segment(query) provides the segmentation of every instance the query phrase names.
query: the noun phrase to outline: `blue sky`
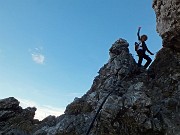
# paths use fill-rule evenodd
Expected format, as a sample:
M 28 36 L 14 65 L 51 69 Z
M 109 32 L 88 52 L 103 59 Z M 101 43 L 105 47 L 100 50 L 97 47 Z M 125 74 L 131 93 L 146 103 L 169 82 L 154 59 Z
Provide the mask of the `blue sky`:
M 139 26 L 142 26 L 142 34 L 147 34 L 149 38 L 147 42 L 149 49 L 153 52 L 157 52 L 161 47 L 161 40 L 156 31 L 155 14 L 152 8 L 152 0 L 128 0 L 124 1 L 116 0 L 36 0 L 0 0 L 0 94 L 0 99 L 12 96 L 17 98 L 28 105 L 35 105 L 41 108 L 55 108 L 55 111 L 65 109 L 66 105 L 73 101 L 74 97 L 79 97 L 84 94 L 90 89 L 92 82 L 98 71 L 109 59 L 109 49 L 114 42 L 119 38 L 125 38 L 130 44 L 129 50 L 137 60 L 134 49 L 134 43 L 137 39 L 136 33 Z

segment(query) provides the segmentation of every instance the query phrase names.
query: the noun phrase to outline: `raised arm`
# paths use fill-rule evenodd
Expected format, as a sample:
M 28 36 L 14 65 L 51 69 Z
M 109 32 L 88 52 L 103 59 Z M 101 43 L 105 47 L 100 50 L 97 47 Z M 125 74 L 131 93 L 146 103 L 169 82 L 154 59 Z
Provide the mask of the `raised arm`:
M 139 27 L 138 30 L 137 34 L 138 38 L 138 40 L 142 39 L 140 37 L 140 33 L 141 27 Z

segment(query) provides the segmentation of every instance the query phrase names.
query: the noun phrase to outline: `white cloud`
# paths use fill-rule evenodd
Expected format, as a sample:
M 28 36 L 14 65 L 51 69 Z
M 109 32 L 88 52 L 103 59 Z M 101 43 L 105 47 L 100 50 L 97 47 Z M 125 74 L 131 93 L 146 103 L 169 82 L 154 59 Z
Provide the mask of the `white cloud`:
M 37 63 L 38 64 L 43 64 L 45 60 L 45 56 L 41 54 L 31 54 L 32 56 L 33 61 Z
M 43 47 L 37 47 L 35 48 L 27 50 L 30 52 L 30 53 L 33 61 L 38 64 L 44 64 L 45 60 L 45 57 L 42 52 L 43 52 Z
M 33 101 L 19 98 L 18 99 L 20 102 L 20 106 L 24 108 L 29 107 L 35 107 L 37 108 L 35 116 L 35 119 L 37 119 L 41 120 L 50 115 L 59 116 L 63 114 L 65 109 L 66 108 L 58 108 L 46 105 L 40 105 Z

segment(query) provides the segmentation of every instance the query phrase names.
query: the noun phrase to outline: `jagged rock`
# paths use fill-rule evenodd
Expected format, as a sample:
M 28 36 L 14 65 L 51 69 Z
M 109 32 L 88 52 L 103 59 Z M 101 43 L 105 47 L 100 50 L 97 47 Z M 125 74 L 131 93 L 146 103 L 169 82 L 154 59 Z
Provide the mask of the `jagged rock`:
M 63 135 L 66 134 L 71 135 L 69 134 L 78 135 L 85 134 L 89 126 L 89 124 L 92 120 L 95 113 L 98 108 L 99 104 L 103 99 L 106 94 L 114 88 L 116 87 L 115 83 L 117 84 L 118 80 L 123 78 L 126 75 L 131 73 L 136 67 L 136 63 L 132 56 L 129 52 L 128 48 L 128 44 L 126 40 L 120 39 L 119 38 L 118 42 L 115 42 L 110 50 L 110 58 L 109 62 L 100 69 L 99 74 L 95 79 L 91 88 L 82 98 L 76 98 L 73 103 L 67 106 L 64 117 L 59 121 L 57 123 L 54 127 L 45 126 L 35 132 L 36 135 L 44 133 L 54 134 L 58 133 Z M 122 94 L 123 90 L 119 93 Z M 113 114 L 113 109 L 112 112 L 109 108 L 109 112 L 110 110 Z M 121 89 L 118 86 L 117 89 Z M 117 52 L 119 53 L 113 53 L 115 52 L 113 51 Z M 103 108 L 107 108 L 106 106 Z
M 20 111 L 20 112 L 22 111 L 20 107 L 19 108 L 19 104 L 18 100 L 14 99 L 16 98 L 11 97 L 9 98 L 8 98 L 0 100 L 0 120 L 1 122 L 0 123 L 4 123 L 2 121 L 5 121 L 9 119 L 10 118 L 14 117 L 16 114 L 16 112 Z
M 13 110 L 19 109 L 19 101 L 13 97 L 11 97 L 4 99 L 0 100 L 0 110 L 2 110 L 15 109 Z
M 161 126 L 166 132 L 166 134 L 171 135 L 176 135 L 180 134 L 180 127 L 179 123 L 180 121 L 178 121 L 180 118 L 179 114 L 180 112 L 180 88 L 179 90 L 180 83 L 180 79 L 179 75 L 180 71 L 180 53 L 177 52 L 167 48 L 162 48 L 158 53 L 155 60 L 151 66 L 150 68 L 154 71 L 156 75 L 155 80 L 150 82 L 149 86 L 152 89 L 148 95 L 150 96 L 154 103 L 152 107 L 154 108 L 152 109 L 154 118 L 158 118 L 155 120 L 157 121 L 158 119 Z M 154 112 L 154 110 L 158 110 Z
M 77 115 L 81 113 L 93 112 L 92 111 L 92 106 L 87 102 L 81 98 L 76 98 L 75 101 L 70 104 L 66 107 L 65 114 L 72 115 Z
M 151 104 L 151 99 L 146 96 L 144 89 L 146 89 L 143 82 L 144 78 L 139 79 L 139 81 L 137 77 L 133 82 L 132 79 L 127 77 L 128 76 L 133 76 L 134 72 L 136 71 L 137 65 L 131 54 L 129 52 L 127 41 L 123 39 L 119 39 L 114 43 L 110 49 L 110 58 L 107 64 L 106 64 L 100 69 L 99 74 L 94 80 L 93 84 L 90 90 L 81 98 L 76 98 L 73 103 L 67 106 L 64 117 L 53 127 L 49 127 L 45 126 L 36 132 L 36 134 L 46 133 L 53 134 L 57 133 L 61 135 L 68 134 L 73 134 L 82 135 L 86 133 L 88 129 L 89 125 L 93 118 L 93 117 L 106 96 L 107 96 L 109 92 L 114 91 L 109 97 L 102 108 L 100 115 L 99 120 L 97 120 L 91 133 L 94 134 L 98 132 L 98 134 L 106 134 L 109 129 L 108 134 L 116 134 L 120 131 L 116 131 L 117 129 L 121 129 L 121 121 L 126 122 L 126 126 L 130 128 L 131 126 L 135 128 L 130 132 L 133 132 L 138 129 L 134 125 L 139 123 L 141 126 L 145 123 L 146 130 L 151 128 L 150 121 L 145 120 L 149 118 L 145 115 L 150 112 L 149 107 Z M 122 128 L 122 133 L 125 133 L 126 128 Z M 136 113 L 139 113 L 139 117 L 136 119 Z M 126 76 L 127 78 L 127 79 L 121 82 Z M 133 125 L 127 125 L 133 122 Z M 130 119 L 128 123 L 126 119 Z M 98 127 L 103 127 L 102 129 Z M 133 112 L 130 111 L 133 110 Z
M 68 105 L 65 111 L 65 114 L 58 117 L 49 116 L 40 122 L 33 119 L 36 108 L 29 108 L 23 109 L 19 107 L 19 103 L 16 99 L 11 98 L 0 100 L 0 120 L 1 118 L 0 127 L 0 134 L 15 134 L 54 135 L 85 135 L 88 130 L 89 130 L 90 124 L 95 117 L 96 113 L 98 113 L 97 117 L 91 128 L 89 135 L 123 135 L 127 134 L 138 135 L 166 135 L 176 135 L 180 134 L 180 82 L 180 53 L 172 51 L 172 49 L 166 48 L 162 48 L 158 53 L 155 60 L 150 67 L 148 71 L 144 70 L 141 73 L 137 72 L 137 65 L 131 54 L 129 52 L 127 40 L 122 39 L 118 39 L 112 46 L 109 51 L 110 57 L 107 64 L 106 64 L 98 71 L 99 75 L 95 77 L 93 84 L 89 91 L 85 95 L 80 98 L 76 98 L 72 103 Z
M 166 48 L 162 48 L 158 53 L 155 60 L 150 67 L 148 71 L 143 70 L 141 73 L 136 73 L 137 65 L 131 54 L 129 52 L 127 40 L 120 39 L 114 43 L 110 49 L 110 58 L 107 63 L 98 71 L 99 75 L 95 77 L 93 84 L 89 91 L 85 95 L 80 98 L 76 98 L 72 103 L 67 106 L 65 113 L 57 118 L 53 116 L 49 116 L 42 121 L 33 120 L 36 108 L 29 108 L 23 109 L 19 107 L 19 103 L 16 99 L 11 98 L 0 100 L 0 134 L 22 134 L 26 135 L 30 134 L 39 135 L 85 135 L 89 128 L 91 123 L 100 107 L 100 111 L 90 131 L 90 135 L 122 135 L 126 134 L 139 135 L 161 135 L 165 134 L 170 135 L 176 135 L 180 134 L 180 73 L 180 53 L 172 51 L 172 49 Z
M 32 133 L 33 126 L 34 122 L 34 118 L 33 120 L 35 114 L 36 108 L 31 108 L 29 107 L 25 109 L 22 109 L 19 105 L 19 101 L 16 99 L 12 97 L 11 97 L 9 98 L 8 98 L 0 100 L 0 134 L 5 135 L 13 135 L 11 134 L 17 135 L 19 134 L 24 135 Z
M 157 26 L 157 30 L 161 36 L 163 40 L 163 46 L 172 48 L 177 50 L 180 51 L 180 1 L 178 0 L 154 0 L 153 3 L 153 7 L 156 13 Z

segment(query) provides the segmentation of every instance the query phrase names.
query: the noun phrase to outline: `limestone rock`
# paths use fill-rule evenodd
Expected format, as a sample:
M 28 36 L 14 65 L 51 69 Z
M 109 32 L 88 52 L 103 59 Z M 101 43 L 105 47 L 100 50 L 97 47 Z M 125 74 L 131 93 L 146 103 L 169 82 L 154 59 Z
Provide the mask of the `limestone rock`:
M 154 0 L 153 3 L 153 7 L 155 11 L 156 15 L 157 27 L 158 34 L 159 33 L 163 40 L 163 46 L 172 48 L 177 50 L 180 51 L 180 1 L 178 0 Z

